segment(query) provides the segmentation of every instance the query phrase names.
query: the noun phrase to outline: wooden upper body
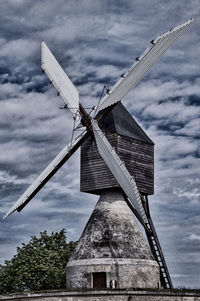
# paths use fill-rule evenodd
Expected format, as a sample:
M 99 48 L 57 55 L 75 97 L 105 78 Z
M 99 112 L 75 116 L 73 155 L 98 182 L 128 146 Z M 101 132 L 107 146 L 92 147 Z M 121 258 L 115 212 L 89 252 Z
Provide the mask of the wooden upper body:
M 109 114 L 108 113 L 100 125 L 105 133 L 107 138 L 116 151 L 120 158 L 125 164 L 129 172 L 135 179 L 140 193 L 143 194 L 150 195 L 154 193 L 154 144 L 151 140 L 131 116 L 121 103 L 118 103 Z M 95 194 L 99 194 L 106 189 L 113 188 L 119 188 L 119 185 L 106 165 L 100 155 L 93 137 L 90 136 L 81 146 L 81 191 Z

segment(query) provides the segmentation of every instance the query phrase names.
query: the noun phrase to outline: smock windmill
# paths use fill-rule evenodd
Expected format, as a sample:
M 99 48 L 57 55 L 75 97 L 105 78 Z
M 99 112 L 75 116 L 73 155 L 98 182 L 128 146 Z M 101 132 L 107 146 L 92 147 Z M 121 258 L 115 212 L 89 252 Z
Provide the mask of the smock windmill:
M 173 288 L 172 283 L 161 247 L 150 214 L 148 200 L 148 195 L 153 194 L 154 177 L 153 172 L 153 150 L 154 144 L 126 110 L 121 103 L 126 94 L 135 86 L 161 56 L 175 41 L 194 20 L 190 20 L 180 25 L 151 41 L 151 46 L 145 50 L 143 54 L 137 58 L 129 70 L 122 75 L 120 79 L 111 90 L 107 90 L 106 94 L 99 102 L 95 109 L 89 114 L 79 101 L 79 93 L 44 42 L 42 44 L 42 68 L 64 101 L 66 106 L 72 113 L 74 120 L 82 120 L 78 128 L 85 127 L 81 134 L 65 147 L 61 151 L 5 215 L 4 219 L 15 211 L 21 211 L 36 194 L 71 156 L 81 145 L 81 191 L 101 195 L 99 200 L 85 228 L 74 253 L 67 266 L 67 287 L 71 288 L 96 287 L 108 287 L 110 283 L 117 283 L 120 288 L 135 287 L 157 287 L 160 283 L 165 288 Z M 132 212 L 145 229 L 150 248 L 147 245 L 135 221 Z

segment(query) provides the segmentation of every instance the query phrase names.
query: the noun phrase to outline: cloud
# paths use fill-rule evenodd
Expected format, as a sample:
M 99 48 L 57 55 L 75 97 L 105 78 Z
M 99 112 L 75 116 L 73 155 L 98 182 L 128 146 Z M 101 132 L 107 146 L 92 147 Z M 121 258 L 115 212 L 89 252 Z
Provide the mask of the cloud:
M 200 240 L 200 235 L 192 234 L 190 234 L 189 239 L 192 240 Z
M 198 118 L 192 117 L 192 120 L 187 120 L 187 124 L 185 124 L 185 126 L 179 129 L 178 129 L 175 131 L 177 135 L 181 135 L 197 137 L 199 136 L 199 125 L 200 121 L 199 120 L 199 116 Z
M 7 59 L 11 58 L 15 58 L 18 60 L 22 60 L 31 58 L 35 53 L 38 49 L 38 45 L 35 41 L 19 39 L 18 40 L 10 41 L 5 44 L 4 47 L 1 48 L 0 52 L 0 56 L 5 57 L 5 55 Z

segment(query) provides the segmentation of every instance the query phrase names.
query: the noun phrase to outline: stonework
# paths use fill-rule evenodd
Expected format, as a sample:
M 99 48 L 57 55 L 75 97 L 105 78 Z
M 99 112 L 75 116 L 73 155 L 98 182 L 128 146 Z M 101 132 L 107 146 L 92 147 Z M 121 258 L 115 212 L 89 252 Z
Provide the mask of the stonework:
M 158 288 L 160 280 L 159 268 L 136 222 L 132 213 L 127 205 L 123 195 L 120 191 L 114 191 L 110 190 L 102 194 L 85 228 L 77 246 L 66 268 L 67 288 L 93 288 L 94 280 L 93 278 L 95 273 L 105 273 L 105 287 L 109 288 L 111 280 L 115 280 L 118 288 Z
M 106 287 L 109 288 L 111 280 L 116 279 L 118 283 L 119 288 L 143 288 L 147 287 L 152 288 L 158 287 L 160 282 L 157 263 L 153 260 L 149 260 L 128 258 L 113 258 L 115 259 L 107 258 L 102 258 L 98 259 L 87 259 L 72 261 L 68 264 L 67 269 L 68 276 L 67 277 L 67 287 L 86 288 L 93 288 L 93 274 L 95 273 L 106 272 Z
M 152 291 L 144 290 L 100 290 L 96 291 L 92 290 L 90 291 L 85 291 L 57 292 L 35 293 L 27 293 L 22 295 L 18 295 L 0 296 L 0 300 L 5 301 L 13 301 L 11 300 L 20 301 L 32 301 L 30 300 L 39 301 L 200 301 L 200 291 L 194 292 L 189 290 L 183 291 L 185 292 L 174 290 L 150 290 Z

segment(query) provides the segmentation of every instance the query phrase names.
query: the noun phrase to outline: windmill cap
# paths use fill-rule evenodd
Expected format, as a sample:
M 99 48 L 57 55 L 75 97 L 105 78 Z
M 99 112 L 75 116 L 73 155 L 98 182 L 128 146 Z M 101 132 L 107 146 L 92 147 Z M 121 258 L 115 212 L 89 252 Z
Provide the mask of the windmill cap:
M 122 105 L 120 101 L 104 118 L 101 122 L 103 131 L 107 132 L 116 133 L 122 136 L 123 136 L 135 139 L 149 144 L 154 145 L 153 141 L 151 140 L 139 125 L 129 113 L 123 105 Z

